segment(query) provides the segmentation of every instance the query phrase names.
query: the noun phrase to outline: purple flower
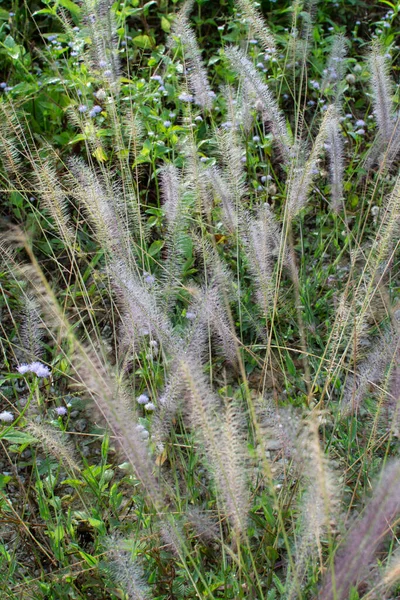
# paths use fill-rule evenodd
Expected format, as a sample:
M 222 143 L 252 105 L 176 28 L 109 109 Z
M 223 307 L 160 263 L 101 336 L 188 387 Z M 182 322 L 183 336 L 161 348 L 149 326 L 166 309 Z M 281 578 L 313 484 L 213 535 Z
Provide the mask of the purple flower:
M 99 66 L 102 70 L 103 69 L 107 67 L 107 62 L 103 60 L 100 60 L 99 62 Z
M 196 313 L 191 311 L 187 311 L 186 314 L 186 318 L 189 320 L 194 320 L 196 317 Z
M 192 95 L 184 92 L 178 96 L 178 99 L 184 102 L 193 102 L 194 98 Z
M 31 372 L 35 374 L 40 378 L 49 377 L 52 371 L 47 366 L 42 363 L 38 361 L 35 361 L 29 364 L 24 363 L 17 367 L 17 371 L 21 374 L 25 374 Z
M 79 104 L 78 111 L 81 113 L 83 113 L 87 111 L 87 106 L 83 104 L 81 104 L 80 106 Z
M 159 75 L 154 75 L 149 79 L 159 82 L 161 85 L 163 82 L 163 78 Z
M 163 122 L 163 125 L 167 128 L 169 128 L 171 125 L 171 121 L 167 120 Z
M 155 283 L 155 279 L 154 275 L 147 273 L 145 273 L 145 277 L 144 278 L 147 284 L 151 285 Z
M 145 394 L 141 394 L 137 399 L 138 404 L 140 404 L 144 405 L 148 403 L 149 402 L 149 398 L 147 394 L 143 393 Z
M 58 416 L 63 416 L 67 414 L 67 408 L 62 406 L 60 407 L 56 407 L 55 411 Z
M 34 361 L 36 362 L 33 362 L 29 365 L 30 369 L 30 371 L 34 373 L 40 378 L 45 378 L 50 376 L 51 372 L 51 370 L 47 366 L 42 363 L 38 361 Z
M 8 411 L 4 411 L 0 413 L 0 421 L 7 422 L 12 422 L 14 419 L 14 417 L 12 413 Z
M 92 117 L 94 117 L 102 111 L 102 108 L 100 106 L 96 105 L 89 111 L 89 116 Z
M 356 121 L 355 126 L 358 127 L 364 127 L 366 124 L 364 120 L 360 119 Z

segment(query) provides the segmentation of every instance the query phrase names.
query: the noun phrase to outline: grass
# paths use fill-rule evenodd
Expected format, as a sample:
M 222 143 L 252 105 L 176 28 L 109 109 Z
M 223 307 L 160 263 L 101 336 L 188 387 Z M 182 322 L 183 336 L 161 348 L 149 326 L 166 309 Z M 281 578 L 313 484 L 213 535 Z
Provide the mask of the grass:
M 349 40 L 341 17 L 332 25 L 330 4 L 320 3 L 310 15 L 307 6 L 271 7 L 268 30 L 257 5 L 242 0 L 229 11 L 188 3 L 179 10 L 165 2 L 155 6 L 49 3 L 26 22 L 42 44 L 36 56 L 16 31 L 12 17 L 3 18 L 3 56 L 14 61 L 1 105 L 0 145 L 4 201 L 1 250 L 1 347 L 4 366 L 0 391 L 0 588 L 5 598 L 295 599 L 349 600 L 394 597 L 398 594 L 397 520 L 399 515 L 398 409 L 399 301 L 398 239 L 399 189 L 397 149 L 399 145 L 395 35 L 398 7 L 376 16 L 375 40 L 361 40 L 357 23 Z M 16 22 L 29 7 L 17 6 Z M 211 38 L 203 33 L 223 22 Z

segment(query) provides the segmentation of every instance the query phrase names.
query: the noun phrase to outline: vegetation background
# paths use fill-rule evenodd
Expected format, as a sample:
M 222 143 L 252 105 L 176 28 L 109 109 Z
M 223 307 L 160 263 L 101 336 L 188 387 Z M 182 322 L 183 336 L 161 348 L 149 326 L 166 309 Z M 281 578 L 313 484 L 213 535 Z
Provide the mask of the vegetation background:
M 399 2 L 379 1 L 189 1 L 24 0 L 0 2 L 1 371 L 0 382 L 0 590 L 2 599 L 268 599 L 314 598 L 343 600 L 399 598 L 400 558 L 398 543 L 400 507 L 399 415 L 400 385 L 399 354 L 400 300 L 399 259 Z

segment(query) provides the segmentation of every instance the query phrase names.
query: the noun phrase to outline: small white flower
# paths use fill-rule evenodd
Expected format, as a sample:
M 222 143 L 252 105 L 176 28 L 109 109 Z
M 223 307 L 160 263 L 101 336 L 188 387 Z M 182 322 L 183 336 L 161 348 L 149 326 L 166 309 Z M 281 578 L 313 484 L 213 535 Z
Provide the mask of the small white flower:
M 186 318 L 189 320 L 194 320 L 196 317 L 196 313 L 195 313 L 191 311 L 187 311 L 186 314 Z
M 152 402 L 148 402 L 144 407 L 146 411 L 154 411 L 156 407 L 155 406 Z
M 107 95 L 104 89 L 99 89 L 94 95 L 98 100 L 102 101 L 106 99 Z
M 62 407 L 56 407 L 55 411 L 58 416 L 63 416 L 67 414 L 67 409 L 65 407 L 61 406 Z
M 8 411 L 4 411 L 0 413 L 0 421 L 7 422 L 12 422 L 14 419 L 14 417 L 12 413 Z

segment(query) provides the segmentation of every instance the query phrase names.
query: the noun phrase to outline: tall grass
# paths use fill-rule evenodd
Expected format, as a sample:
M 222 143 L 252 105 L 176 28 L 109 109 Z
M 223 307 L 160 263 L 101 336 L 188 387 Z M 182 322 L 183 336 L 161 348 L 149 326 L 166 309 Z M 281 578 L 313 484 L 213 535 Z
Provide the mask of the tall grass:
M 73 98 L 67 115 L 81 142 L 79 156 L 63 156 L 31 132 L 28 118 L 11 102 L 1 101 L 0 145 L 6 191 L 17 191 L 29 202 L 36 238 L 25 227 L 8 230 L 1 245 L 4 271 L 2 351 L 15 397 L 3 406 L 14 421 L 4 417 L 0 437 L 7 460 L 31 447 L 30 483 L 14 477 L 29 506 L 16 517 L 5 490 L 1 505 L 11 522 L 40 521 L 30 538 L 40 575 L 20 570 L 22 558 L 4 528 L 3 571 L 11 582 L 6 597 L 27 597 L 31 585 L 36 598 L 63 597 L 72 590 L 76 597 L 164 598 L 355 598 L 393 590 L 398 578 L 396 565 L 381 575 L 372 567 L 377 549 L 386 542 L 381 564 L 390 561 L 396 542 L 395 529 L 398 510 L 399 465 L 396 459 L 379 473 L 392 451 L 398 431 L 398 386 L 399 320 L 392 290 L 398 285 L 399 181 L 396 177 L 397 135 L 389 67 L 381 49 L 375 45 L 368 51 L 377 128 L 367 158 L 355 133 L 346 148 L 342 106 L 346 72 L 345 39 L 336 37 L 321 86 L 328 101 L 308 111 L 307 52 L 311 13 L 293 27 L 299 32 L 299 46 L 283 55 L 253 2 L 236 2 L 253 36 L 279 65 L 281 77 L 293 85 L 294 108 L 286 113 L 276 80 L 267 81 L 245 44 L 225 47 L 222 56 L 230 85 L 214 91 L 191 22 L 191 2 L 176 14 L 166 58 L 156 68 L 163 80 L 176 62 L 182 75 L 164 103 L 175 102 L 180 111 L 179 138 L 167 160 L 154 160 L 149 172 L 139 166 L 149 125 L 131 97 L 123 94 L 113 9 L 105 2 L 84 0 L 82 28 L 89 41 L 82 63 L 98 86 L 94 102 L 100 111 L 79 111 Z M 85 403 L 90 430 L 79 433 L 67 395 Z M 260 152 L 265 163 L 260 190 L 252 186 L 251 156 Z M 98 463 L 78 443 L 85 436 L 100 441 Z M 363 513 L 361 490 L 369 494 L 371 478 L 379 482 Z M 86 523 L 91 541 L 85 546 L 79 533 L 79 523 Z M 351 210 L 350 190 L 361 195 L 356 211 Z M 71 38 L 76 35 L 63 12 L 59 14 Z M 26 404 L 16 402 L 22 378 Z M 362 176 L 356 170 L 365 158 Z M 72 489 L 62 496 L 63 484 Z

